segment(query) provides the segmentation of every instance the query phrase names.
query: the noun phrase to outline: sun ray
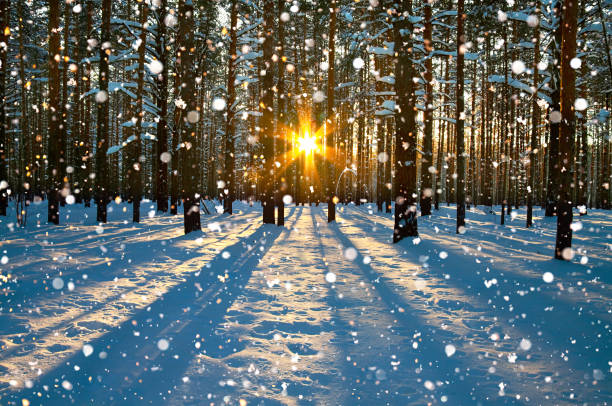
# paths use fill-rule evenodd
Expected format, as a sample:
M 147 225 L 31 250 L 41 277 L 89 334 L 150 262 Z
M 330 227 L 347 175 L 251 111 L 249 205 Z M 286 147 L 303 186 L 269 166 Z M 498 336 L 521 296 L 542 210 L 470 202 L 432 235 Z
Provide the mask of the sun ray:
M 298 147 L 299 151 L 304 152 L 307 156 L 319 151 L 319 147 L 316 141 L 316 136 L 311 136 L 307 129 L 302 136 L 298 137 L 297 141 L 298 143 Z

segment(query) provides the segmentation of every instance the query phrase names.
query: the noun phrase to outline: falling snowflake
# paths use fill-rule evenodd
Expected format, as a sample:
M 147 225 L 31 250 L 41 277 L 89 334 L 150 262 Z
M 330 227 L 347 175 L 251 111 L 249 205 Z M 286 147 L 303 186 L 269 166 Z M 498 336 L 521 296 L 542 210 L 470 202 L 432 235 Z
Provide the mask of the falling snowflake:
M 362 69 L 365 65 L 365 63 L 363 59 L 359 57 L 358 57 L 354 59 L 352 63 L 354 68 L 357 70 L 358 70 Z
M 226 103 L 225 99 L 221 98 L 215 98 L 212 103 L 212 106 L 213 110 L 217 111 L 221 111 L 225 109 L 226 105 Z

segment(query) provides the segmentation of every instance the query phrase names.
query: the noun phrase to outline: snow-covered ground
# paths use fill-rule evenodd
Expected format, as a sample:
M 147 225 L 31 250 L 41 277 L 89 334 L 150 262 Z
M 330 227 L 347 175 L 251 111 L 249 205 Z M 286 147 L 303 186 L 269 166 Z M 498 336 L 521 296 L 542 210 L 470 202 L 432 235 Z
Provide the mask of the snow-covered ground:
M 95 224 L 95 207 L 69 206 L 62 208 L 61 226 L 46 225 L 46 204 L 30 207 L 27 230 L 14 227 L 14 217 L 0 218 L 0 403 L 22 405 L 103 404 L 226 404 L 417 405 L 534 404 L 610 404 L 612 397 L 611 283 L 612 212 L 592 211 L 576 219 L 572 262 L 552 260 L 555 219 L 543 219 L 536 209 L 536 228 L 524 229 L 524 209 L 500 227 L 498 218 L 477 208 L 467 212 L 467 233 L 455 235 L 455 208 L 444 206 L 430 218 L 419 218 L 420 238 L 391 244 L 392 215 L 376 213 L 374 205 L 339 207 L 337 224 L 326 223 L 326 207 L 288 206 L 285 228 L 261 224 L 261 208 L 236 202 L 236 215 L 202 215 L 203 232 L 183 236 L 182 216 L 156 215 L 153 204 L 144 202 L 142 224 L 132 225 L 130 207 L 112 202 L 108 225 Z

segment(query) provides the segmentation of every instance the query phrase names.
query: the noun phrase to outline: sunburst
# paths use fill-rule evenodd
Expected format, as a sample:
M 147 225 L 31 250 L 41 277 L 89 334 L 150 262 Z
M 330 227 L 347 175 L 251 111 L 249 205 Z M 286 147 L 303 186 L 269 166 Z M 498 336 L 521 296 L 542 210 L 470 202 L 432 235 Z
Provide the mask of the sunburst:
M 307 156 L 319 151 L 320 149 L 317 143 L 317 137 L 310 135 L 309 131 L 305 130 L 302 136 L 298 137 L 297 141 L 298 145 L 298 149 L 300 152 L 304 152 Z

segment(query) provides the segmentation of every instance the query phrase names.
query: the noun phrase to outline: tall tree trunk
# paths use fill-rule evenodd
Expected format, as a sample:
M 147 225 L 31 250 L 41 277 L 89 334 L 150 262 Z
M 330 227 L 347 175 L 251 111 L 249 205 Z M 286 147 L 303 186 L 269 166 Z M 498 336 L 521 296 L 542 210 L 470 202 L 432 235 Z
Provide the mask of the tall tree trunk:
M 286 67 L 285 63 L 286 57 L 284 53 L 285 47 L 285 36 L 284 25 L 281 16 L 284 11 L 285 0 L 277 0 L 278 48 L 280 56 L 278 62 L 277 95 L 277 116 L 276 120 L 278 128 L 277 133 L 281 133 L 278 138 L 278 152 L 282 170 L 279 175 L 277 186 L 278 187 L 277 206 L 277 226 L 284 226 L 284 205 L 283 196 L 287 188 L 287 164 L 286 147 L 287 141 L 286 139 L 287 133 L 285 125 L 285 89 L 284 72 Z
M 578 0 L 569 0 L 564 2 L 561 56 L 561 90 L 560 94 L 561 104 L 561 130 L 559 140 L 559 195 L 557 207 L 557 231 L 555 253 L 555 259 L 571 259 L 571 255 L 568 255 L 567 250 L 571 250 L 572 236 L 571 224 L 573 215 L 571 198 L 572 194 L 572 146 L 575 135 L 575 114 L 574 109 L 576 72 L 570 65 L 571 60 L 576 57 L 576 45 Z
M 6 216 L 7 214 L 9 183 L 8 174 L 8 161 L 7 157 L 8 151 L 8 145 L 7 132 L 8 126 L 6 112 L 6 78 L 9 42 L 10 34 L 10 0 L 0 0 L 0 15 L 2 16 L 0 24 L 0 42 L 7 45 L 0 47 L 0 215 Z M 51 20 L 48 27 L 51 31 Z
M 90 175 L 92 174 L 92 166 L 93 150 L 90 133 L 91 121 L 91 97 L 87 97 L 84 101 L 83 126 L 83 130 L 81 134 L 83 145 L 83 152 L 80 156 L 82 166 L 85 173 L 83 177 L 83 194 L 85 207 L 90 207 L 92 194 L 94 190 L 92 186 L 93 180 Z M 95 11 L 93 0 L 87 0 L 86 7 L 86 37 L 88 38 L 92 34 L 93 18 Z M 91 55 L 92 47 L 88 44 L 86 50 L 87 57 L 85 62 L 84 77 L 89 78 L 84 81 L 84 93 L 89 93 L 91 86 L 91 80 L 89 80 L 91 73 L 91 64 L 89 56 Z
M 393 143 L 392 139 L 393 133 L 393 127 L 390 119 L 384 119 L 385 127 L 385 155 L 387 158 L 384 164 L 384 176 L 382 184 L 383 188 L 384 205 L 385 213 L 392 213 L 392 202 L 391 204 L 392 196 L 392 176 L 391 174 L 393 161 L 391 157 L 393 156 Z M 415 158 L 415 166 L 416 164 L 416 156 Z
M 440 120 L 438 126 L 438 132 L 439 136 L 436 165 L 436 187 L 434 201 L 435 210 L 439 210 L 439 205 L 442 193 L 445 188 L 443 173 L 445 164 L 445 153 L 444 155 L 445 144 L 444 129 L 447 124 L 446 121 Z M 443 64 L 445 83 L 448 78 L 449 65 L 450 65 L 446 57 Z M 446 91 L 445 94 L 444 99 L 446 99 Z
M 19 46 L 19 64 L 20 88 L 20 95 L 21 99 L 20 104 L 21 116 L 20 120 L 21 136 L 23 143 L 21 153 L 23 157 L 22 163 L 20 167 L 21 181 L 18 187 L 23 192 L 25 200 L 25 205 L 29 205 L 31 186 L 30 178 L 32 178 L 33 164 L 30 151 L 32 143 L 28 113 L 28 92 L 30 88 L 30 83 L 26 77 L 25 68 L 27 61 L 27 55 L 25 54 L 24 35 L 24 25 L 23 4 L 18 2 Z M 18 217 L 23 221 L 23 214 L 20 210 Z
M 141 161 L 142 137 L 143 128 L 142 123 L 144 114 L 143 103 L 144 83 L 145 65 L 144 67 L 147 38 L 147 23 L 148 7 L 143 1 L 140 5 L 140 25 L 141 29 L 140 36 L 140 46 L 138 50 L 138 71 L 136 101 L 136 118 L 135 133 L 132 135 L 136 138 L 130 144 L 130 148 L 132 155 L 129 163 L 130 167 L 128 170 L 131 175 L 131 196 L 133 208 L 133 222 L 137 223 L 140 222 L 140 204 L 142 196 L 142 184 L 143 162 Z
M 558 188 L 560 180 L 559 175 L 561 166 L 559 165 L 560 159 L 559 153 L 560 121 L 559 113 L 560 109 L 560 85 L 559 68 L 561 61 L 562 32 L 565 15 L 562 15 L 562 8 L 561 1 L 556 1 L 554 8 L 554 13 L 560 17 L 558 24 L 555 31 L 553 49 L 553 55 L 554 65 L 552 69 L 552 89 L 551 96 L 552 102 L 549 111 L 549 128 L 548 157 L 549 175 L 547 185 L 547 198 L 545 212 L 545 217 L 550 217 L 557 214 L 557 209 L 556 204 L 558 197 Z
M 432 172 L 430 168 L 433 164 L 432 144 L 433 132 L 433 78 L 432 55 L 433 48 L 432 31 L 432 7 L 431 3 L 427 2 L 424 6 L 425 10 L 425 23 L 424 40 L 425 50 L 427 54 L 425 62 L 425 98 L 424 127 L 423 154 L 421 162 L 421 215 L 431 215 L 432 189 Z
M 235 124 L 234 120 L 235 114 L 235 108 L 234 104 L 236 99 L 235 83 L 236 77 L 236 67 L 235 63 L 237 56 L 236 52 L 237 36 L 237 0 L 231 0 L 230 25 L 230 42 L 228 62 L 227 93 L 227 111 L 225 127 L 225 166 L 225 180 L 224 213 L 232 214 L 232 206 L 234 198 L 235 181 L 234 170 L 234 150 Z
M 328 54 L 327 106 L 326 123 L 326 155 L 328 155 L 328 159 L 332 159 L 331 154 L 334 147 L 334 136 L 336 132 L 335 107 L 335 46 L 336 24 L 336 17 L 337 5 L 336 0 L 331 0 L 330 9 L 330 19 L 328 41 L 329 41 Z M 328 202 L 328 222 L 335 221 L 335 212 L 336 198 L 334 189 L 335 175 L 334 166 L 335 162 L 332 160 L 331 164 L 327 165 L 328 172 L 326 178 L 326 191 Z
M 488 96 L 486 67 L 482 67 L 481 90 L 480 119 L 479 162 L 479 181 L 478 190 L 479 190 L 477 203 L 480 204 L 486 205 L 485 193 L 486 193 L 485 183 L 486 169 L 486 160 L 485 156 L 486 148 L 486 130 L 487 100 Z
M 64 25 L 63 29 L 64 37 L 64 43 L 62 48 L 61 69 L 61 116 L 60 133 L 61 137 L 58 141 L 60 145 L 60 152 L 61 186 L 65 188 L 69 188 L 69 181 L 68 174 L 66 170 L 67 166 L 68 138 L 68 116 L 70 108 L 69 104 L 68 87 L 68 80 L 70 40 L 70 30 L 72 8 L 72 4 L 64 3 Z M 65 206 L 65 198 L 63 193 L 60 197 L 60 204 Z
M 168 161 L 171 154 L 168 153 L 168 78 L 170 71 L 167 66 L 167 40 L 165 23 L 163 23 L 167 14 L 167 0 L 161 0 L 158 11 L 160 24 L 158 25 L 157 30 L 156 47 L 162 69 L 156 79 L 158 93 L 157 104 L 160 119 L 157 125 L 157 136 L 156 151 L 157 155 L 156 190 L 157 210 L 163 212 L 168 212 Z
M 83 154 L 83 148 L 81 132 L 82 132 L 82 105 L 80 100 L 82 77 L 83 75 L 80 61 L 81 57 L 81 49 L 83 42 L 81 41 L 82 29 L 82 19 L 81 14 L 75 13 L 74 29 L 75 33 L 74 37 L 75 41 L 74 46 L 74 74 L 75 86 L 72 99 L 73 101 L 71 136 L 72 141 L 71 146 L 72 154 L 71 161 L 74 169 L 73 182 L 74 191 L 77 203 L 82 203 L 83 199 L 84 187 L 83 179 L 86 174 L 82 167 L 83 162 L 81 158 Z
M 509 207 L 509 202 L 507 198 L 508 194 L 509 176 L 509 168 L 511 164 L 510 153 L 510 140 L 508 139 L 509 127 L 507 118 L 508 116 L 509 92 L 508 52 L 508 46 L 507 23 L 504 23 L 503 30 L 503 42 L 504 46 L 503 57 L 504 85 L 502 95 L 501 122 L 500 139 L 501 143 L 500 148 L 500 153 L 502 157 L 500 164 L 501 176 L 501 209 L 500 224 L 504 225 L 505 221 L 506 207 L 507 203 Z
M 465 50 L 464 25 L 464 0 L 458 0 L 457 11 L 457 53 L 456 112 L 456 124 L 457 147 L 456 152 L 457 158 L 457 186 L 456 190 L 457 210 L 457 233 L 462 233 L 465 226 L 465 156 L 464 133 L 465 110 L 464 91 L 464 54 Z
M 183 110 L 187 113 L 182 115 L 179 126 L 179 132 L 181 143 L 180 153 L 181 169 L 180 177 L 181 179 L 184 216 L 184 228 L 185 234 L 201 229 L 199 203 L 199 197 L 196 190 L 198 167 L 196 160 L 195 124 L 194 113 L 197 117 L 197 107 L 195 101 L 196 90 L 195 73 L 195 34 L 193 30 L 194 20 L 194 8 L 191 0 L 179 0 L 179 21 L 178 36 L 179 40 L 177 56 L 177 70 L 180 70 L 180 83 L 179 94 L 186 106 Z
M 529 172 L 529 187 L 527 193 L 527 207 L 526 228 L 533 226 L 533 207 L 536 184 L 535 180 L 537 167 L 536 164 L 538 148 L 538 129 L 540 118 L 540 113 L 537 93 L 539 86 L 539 70 L 538 66 L 540 58 L 540 23 L 538 19 L 534 34 L 535 39 L 534 48 L 533 79 L 533 86 L 535 92 L 532 98 L 531 137 Z M 539 1 L 536 1 L 536 10 L 535 15 L 539 20 Z
M 579 166 L 578 177 L 578 197 L 577 202 L 580 206 L 580 215 L 582 216 L 587 214 L 588 195 L 588 153 L 589 149 L 588 144 L 588 137 L 587 116 L 586 111 L 584 111 L 580 120 L 580 138 L 578 162 Z M 588 96 L 588 83 L 585 79 L 581 85 L 581 97 L 586 100 Z M 587 78 L 588 72 L 587 64 L 582 64 L 582 76 Z
M 61 121 L 60 80 L 59 63 L 61 58 L 60 53 L 59 11 L 60 9 L 59 0 L 49 0 L 49 98 L 48 121 L 49 125 L 48 148 L 48 163 L 49 179 L 48 183 L 49 187 L 48 192 L 48 222 L 55 224 L 59 224 L 59 191 L 62 177 L 60 160 L 62 155 L 61 148 L 61 143 L 56 141 L 61 138 Z
M 411 59 L 412 49 L 412 24 L 409 19 L 412 14 L 412 0 L 402 0 L 394 24 L 395 48 L 397 52 L 395 90 L 399 111 L 395 113 L 396 123 L 395 133 L 396 147 L 394 163 L 395 167 L 395 185 L 394 189 L 396 194 L 395 219 L 393 241 L 398 242 L 406 236 L 418 236 L 418 229 L 416 211 L 417 184 L 416 179 L 416 150 L 417 136 L 415 114 L 415 98 L 413 76 L 413 67 Z
M 377 120 L 375 120 L 376 124 L 377 154 L 378 159 L 376 159 L 376 197 L 377 211 L 379 212 L 383 211 L 383 198 L 384 176 L 384 160 L 380 159 L 385 149 L 385 143 L 388 138 L 386 135 L 386 127 L 384 121 L 384 117 L 381 117 Z M 375 71 L 379 72 L 379 76 L 382 77 L 382 56 L 375 56 Z M 381 80 L 376 80 L 375 85 L 375 92 L 378 94 L 382 94 L 383 89 Z M 379 106 L 384 102 L 383 96 L 376 96 L 376 105 Z
M 274 35 L 274 4 L 273 0 L 264 0 L 264 24 L 263 59 L 265 75 L 263 76 L 262 87 L 263 94 L 261 101 L 262 114 L 260 127 L 263 133 L 262 140 L 264 160 L 264 189 L 262 197 L 263 213 L 263 224 L 275 224 L 274 201 L 274 132 L 273 116 L 274 118 L 273 105 L 274 90 L 273 73 Z
M 172 140 L 171 145 L 172 156 L 171 169 L 170 213 L 174 215 L 178 214 L 179 196 L 179 186 L 181 182 L 181 178 L 179 175 L 179 165 L 181 153 L 178 149 L 179 144 L 180 130 L 183 118 L 183 110 L 175 106 L 173 114 Z M 180 88 L 182 79 L 181 76 L 182 72 L 178 68 L 181 59 L 178 55 L 175 60 L 177 68 L 175 68 L 174 85 L 174 93 L 175 97 L 180 94 Z M 214 137 L 213 133 L 211 133 L 211 138 Z
M 489 208 L 489 212 L 493 213 L 494 180 L 495 170 L 492 165 L 493 123 L 493 107 L 494 91 L 492 86 L 488 86 L 485 92 L 486 96 L 485 102 L 486 104 L 486 116 L 485 120 L 486 130 L 484 139 L 485 143 L 485 148 L 484 152 L 485 164 L 483 174 L 485 199 L 485 203 Z M 491 37 L 491 32 L 487 32 L 485 46 L 486 50 L 486 72 L 485 76 L 487 80 L 491 73 L 492 64 L 490 55 Z
M 98 103 L 97 110 L 97 137 L 96 142 L 97 146 L 96 155 L 96 186 L 97 220 L 99 222 L 106 223 L 107 219 L 108 189 L 108 162 L 107 153 L 109 141 L 109 96 L 108 89 L 110 77 L 109 72 L 109 61 L 112 50 L 110 34 L 110 26 L 111 10 L 112 4 L 111 0 L 102 0 L 102 19 L 99 57 L 100 55 L 99 70 L 99 97 L 96 98 Z
M 472 73 L 471 94 L 471 117 L 470 140 L 470 146 L 469 155 L 470 161 L 468 173 L 468 179 L 470 191 L 469 195 L 469 199 L 467 199 L 467 209 L 469 210 L 471 204 L 476 205 L 476 189 L 475 185 L 476 167 L 476 156 L 475 135 L 477 126 L 476 113 L 476 102 L 477 92 L 476 88 L 477 78 L 477 65 L 475 62 Z

